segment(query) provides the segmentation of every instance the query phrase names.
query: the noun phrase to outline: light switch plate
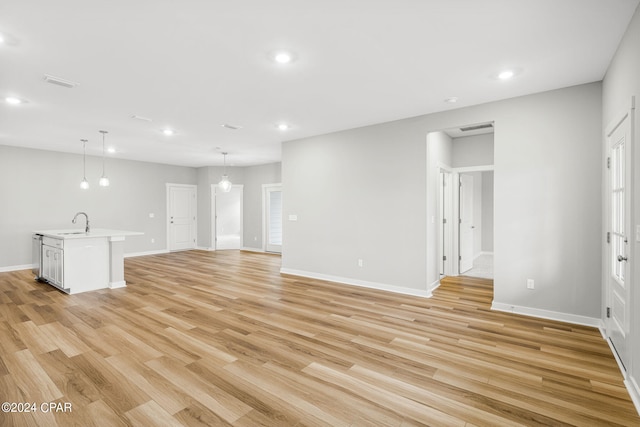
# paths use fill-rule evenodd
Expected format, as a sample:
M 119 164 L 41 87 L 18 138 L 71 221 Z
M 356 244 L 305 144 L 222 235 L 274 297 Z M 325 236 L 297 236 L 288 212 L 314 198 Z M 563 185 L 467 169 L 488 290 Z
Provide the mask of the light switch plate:
M 297 215 L 293 214 L 290 214 L 288 217 L 289 221 L 297 221 Z

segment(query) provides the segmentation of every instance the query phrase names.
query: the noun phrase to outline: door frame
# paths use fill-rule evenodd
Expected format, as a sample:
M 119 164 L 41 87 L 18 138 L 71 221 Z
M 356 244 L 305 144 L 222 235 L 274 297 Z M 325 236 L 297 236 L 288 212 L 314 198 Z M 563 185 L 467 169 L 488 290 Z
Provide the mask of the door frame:
M 629 119 L 629 136 L 625 156 L 629 159 L 625 172 L 625 182 L 629 182 L 629 186 L 625 190 L 629 196 L 626 202 L 629 203 L 626 234 L 629 240 L 627 257 L 631 260 L 625 262 L 627 270 L 625 283 L 628 290 L 626 295 L 628 299 L 627 304 L 632 305 L 632 299 L 636 290 L 634 269 L 633 265 L 636 253 L 635 248 L 637 244 L 633 228 L 633 221 L 635 217 L 634 198 L 635 187 L 634 183 L 635 169 L 635 96 L 631 96 L 627 105 L 616 114 L 604 131 L 604 163 L 603 167 L 604 191 L 603 216 L 604 242 L 602 254 L 603 271 L 602 286 L 603 301 L 602 314 L 602 323 L 604 327 L 604 334 L 627 384 L 627 372 L 631 370 L 633 355 L 630 350 L 626 355 L 629 360 L 623 361 L 611 340 L 610 330 L 612 321 L 607 314 L 608 308 L 612 307 L 612 287 L 610 282 L 612 273 L 611 264 L 613 253 L 613 245 L 607 241 L 608 234 L 611 230 L 611 175 L 608 164 L 611 152 L 610 136 L 625 119 Z M 630 311 L 626 322 L 629 326 L 628 336 L 632 333 L 631 328 L 637 320 L 638 315 Z
M 456 275 L 454 268 L 454 231 L 454 212 L 453 195 L 452 187 L 454 187 L 455 177 L 451 168 L 442 164 L 438 164 L 438 196 L 436 200 L 437 241 L 438 255 L 437 253 L 438 276 L 438 280 L 445 276 L 452 276 Z M 446 218 L 448 226 L 445 226 L 444 219 Z
M 211 184 L 211 223 L 211 250 L 218 250 L 217 245 L 217 222 L 216 199 L 217 192 L 219 189 L 218 184 Z M 232 184 L 232 191 L 235 187 L 240 189 L 240 250 L 244 248 L 244 184 Z
M 166 246 L 168 253 L 175 249 L 171 249 L 171 221 L 170 217 L 171 207 L 171 195 L 170 197 L 171 188 L 190 188 L 194 190 L 193 213 L 194 211 L 193 238 L 195 239 L 193 247 L 190 249 L 195 249 L 197 246 L 197 223 L 198 225 L 197 216 L 198 213 L 197 208 L 197 202 L 198 198 L 197 191 L 197 185 L 188 184 L 165 183 L 166 193 Z
M 262 250 L 265 252 L 271 252 L 267 250 L 268 245 L 269 229 L 269 217 L 267 207 L 268 209 L 268 193 L 271 191 L 282 191 L 282 183 L 275 183 L 271 184 L 263 184 L 262 187 Z M 272 252 L 274 253 L 281 253 L 282 248 L 280 252 Z

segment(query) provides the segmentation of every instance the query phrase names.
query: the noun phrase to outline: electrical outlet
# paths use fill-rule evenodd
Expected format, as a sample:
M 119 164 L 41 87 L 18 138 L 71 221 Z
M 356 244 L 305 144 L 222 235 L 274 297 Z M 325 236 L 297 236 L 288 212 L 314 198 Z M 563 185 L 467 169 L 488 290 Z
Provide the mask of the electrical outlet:
M 152 245 L 154 242 L 155 244 L 155 240 L 153 237 L 151 240 Z
M 527 289 L 534 289 L 535 287 L 534 280 L 532 279 L 527 279 Z
M 358 259 L 358 267 L 363 267 L 363 261 L 362 259 Z

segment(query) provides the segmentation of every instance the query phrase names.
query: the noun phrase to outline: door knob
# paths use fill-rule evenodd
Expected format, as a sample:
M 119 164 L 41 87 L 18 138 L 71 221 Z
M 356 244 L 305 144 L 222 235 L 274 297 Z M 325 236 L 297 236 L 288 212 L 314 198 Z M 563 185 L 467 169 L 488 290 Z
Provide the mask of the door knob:
M 623 255 L 618 255 L 617 259 L 619 262 L 626 261 L 629 259 L 626 257 L 621 256 Z

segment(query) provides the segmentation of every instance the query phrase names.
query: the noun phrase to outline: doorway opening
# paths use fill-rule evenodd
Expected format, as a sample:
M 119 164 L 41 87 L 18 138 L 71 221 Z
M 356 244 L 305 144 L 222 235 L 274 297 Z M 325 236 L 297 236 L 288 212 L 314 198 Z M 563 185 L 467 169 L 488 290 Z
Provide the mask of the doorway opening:
M 435 289 L 443 277 L 462 275 L 493 279 L 493 186 L 494 182 L 493 167 L 494 126 L 493 121 L 430 132 L 427 136 L 427 178 L 429 183 L 427 193 L 427 207 L 429 216 L 427 277 L 429 281 L 429 290 Z
M 458 223 L 459 248 L 458 269 L 459 274 L 474 277 L 493 279 L 493 181 L 494 173 L 492 169 L 482 171 L 469 171 L 459 172 Z
M 216 183 L 211 186 L 212 196 L 212 242 L 215 250 L 238 250 L 242 248 L 243 242 L 243 185 L 232 185 L 230 192 L 225 192 L 220 189 Z

